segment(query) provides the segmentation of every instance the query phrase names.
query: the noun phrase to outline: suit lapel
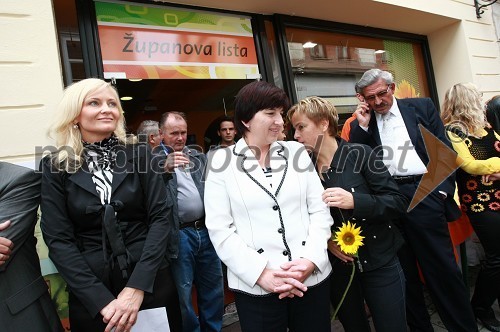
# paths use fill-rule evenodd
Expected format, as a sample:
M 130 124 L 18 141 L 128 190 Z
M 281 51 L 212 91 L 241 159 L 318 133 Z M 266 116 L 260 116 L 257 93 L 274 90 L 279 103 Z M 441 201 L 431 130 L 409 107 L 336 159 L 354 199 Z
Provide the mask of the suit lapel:
M 284 177 L 286 176 L 285 169 L 287 169 L 288 149 L 286 149 L 279 143 L 276 142 L 272 144 L 270 152 L 271 156 L 270 162 L 270 166 L 272 171 L 272 192 L 276 197 L 278 194 L 278 189 L 280 189 L 280 185 L 282 182 Z
M 72 181 L 74 183 L 88 192 L 98 197 L 99 197 L 99 194 L 97 193 L 96 186 L 92 180 L 92 175 L 88 169 L 88 166 L 86 162 L 84 162 L 81 168 L 75 173 L 69 175 L 68 180 Z
M 133 151 L 133 145 L 128 145 L 124 148 L 119 148 L 117 151 L 116 163 L 113 170 L 112 193 L 113 194 L 124 180 L 129 173 L 134 173 L 134 158 L 139 158 L 139 156 L 134 156 Z M 138 162 L 136 166 L 138 168 Z M 148 165 L 150 163 L 144 163 Z
M 403 119 L 405 123 L 406 128 L 412 143 L 415 148 L 417 147 L 418 139 L 418 124 L 416 115 L 415 108 L 405 105 L 405 103 L 397 100 L 399 110 Z
M 133 146 L 135 145 L 127 145 L 126 147 L 118 149 L 116 163 L 113 170 L 112 193 L 114 193 L 129 173 L 134 173 L 134 161 Z M 70 175 L 68 179 L 95 196 L 100 197 L 97 192 L 95 183 L 92 180 L 92 175 L 88 169 L 88 165 L 85 161 L 81 168 L 75 173 Z
M 235 151 L 238 155 L 237 160 L 237 168 L 243 167 L 239 172 L 244 172 L 243 176 L 249 179 L 253 182 L 262 190 L 274 197 L 273 190 L 260 165 L 257 159 L 251 150 L 246 143 L 243 138 L 238 141 L 235 147 Z
M 191 161 L 193 163 L 193 167 L 191 172 L 190 173 L 194 183 L 198 190 L 203 201 L 204 197 L 204 189 L 202 183 L 202 178 L 204 173 L 204 169 L 199 158 L 194 156 L 190 157 L 190 163 Z

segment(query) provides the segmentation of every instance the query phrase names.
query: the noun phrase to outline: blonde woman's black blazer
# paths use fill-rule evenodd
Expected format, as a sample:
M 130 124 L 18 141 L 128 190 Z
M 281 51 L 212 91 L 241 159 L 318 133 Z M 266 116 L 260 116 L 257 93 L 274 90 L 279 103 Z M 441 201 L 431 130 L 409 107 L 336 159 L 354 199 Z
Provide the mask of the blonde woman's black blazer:
M 41 200 L 42 218 L 41 225 L 44 238 L 49 248 L 49 256 L 67 283 L 70 291 L 82 302 L 92 316 L 98 315 L 99 311 L 116 297 L 116 291 L 112 291 L 110 270 L 118 265 L 112 255 L 109 243 L 103 242 L 103 232 L 101 202 L 86 163 L 75 173 L 71 174 L 54 170 L 50 158 L 46 157 L 41 161 L 42 179 L 42 191 Z M 165 255 L 169 233 L 173 230 L 171 211 L 171 200 L 167 198 L 164 182 L 160 173 L 151 163 L 151 153 L 147 145 L 128 145 L 119 147 L 117 154 L 116 165 L 113 169 L 113 177 L 111 202 L 116 206 L 122 206 L 116 210 L 116 220 L 122 235 L 130 265 L 126 286 L 135 288 L 151 293 L 158 268 L 168 265 Z

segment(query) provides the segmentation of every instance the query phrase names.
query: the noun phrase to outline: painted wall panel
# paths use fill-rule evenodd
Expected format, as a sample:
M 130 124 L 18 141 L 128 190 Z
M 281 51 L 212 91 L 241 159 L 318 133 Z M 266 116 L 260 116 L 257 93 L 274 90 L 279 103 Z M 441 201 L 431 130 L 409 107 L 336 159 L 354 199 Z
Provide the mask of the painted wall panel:
M 51 0 L 26 0 L 22 1 L 8 0 L 2 0 L 0 11 L 0 67 L 2 71 L 2 79 L 0 83 L 0 121 L 2 128 L 0 132 L 0 141 L 4 142 L 0 147 L 0 159 L 7 161 L 21 162 L 34 160 L 35 145 L 45 145 L 50 143 L 46 133 L 51 118 L 51 114 L 61 97 L 63 86 L 52 5 Z

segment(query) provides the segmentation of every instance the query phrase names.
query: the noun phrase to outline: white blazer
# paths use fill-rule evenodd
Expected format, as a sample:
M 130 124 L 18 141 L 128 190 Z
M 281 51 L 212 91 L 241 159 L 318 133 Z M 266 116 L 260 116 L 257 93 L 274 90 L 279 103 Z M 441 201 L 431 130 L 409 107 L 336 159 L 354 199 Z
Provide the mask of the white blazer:
M 292 259 L 305 258 L 316 264 L 316 270 L 303 282 L 308 286 L 316 285 L 328 277 L 331 271 L 327 250 L 327 241 L 331 235 L 330 227 L 333 223 L 329 210 L 321 198 L 323 188 L 309 156 L 303 145 L 296 142 L 276 142 L 271 145 L 271 159 L 272 179 L 267 178 L 254 155 L 244 140 L 240 139 L 234 146 L 218 150 L 208 155 L 207 172 L 204 200 L 207 226 L 211 240 L 219 257 L 228 268 L 228 284 L 231 289 L 255 295 L 265 295 L 269 293 L 255 283 L 265 268 L 280 269 L 280 265 Z

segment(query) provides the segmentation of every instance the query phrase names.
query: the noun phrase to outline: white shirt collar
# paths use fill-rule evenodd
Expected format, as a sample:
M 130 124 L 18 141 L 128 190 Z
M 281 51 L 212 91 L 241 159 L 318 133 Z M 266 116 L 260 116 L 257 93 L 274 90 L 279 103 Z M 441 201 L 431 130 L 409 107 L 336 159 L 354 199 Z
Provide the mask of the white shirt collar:
M 399 118 L 400 116 L 401 118 L 401 113 L 399 108 L 397 102 L 396 98 L 393 95 L 393 103 L 388 113 Z M 382 120 L 382 114 L 375 112 L 377 122 L 381 122 Z

